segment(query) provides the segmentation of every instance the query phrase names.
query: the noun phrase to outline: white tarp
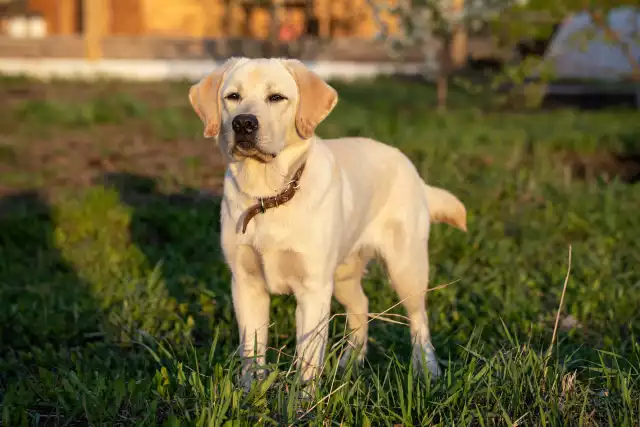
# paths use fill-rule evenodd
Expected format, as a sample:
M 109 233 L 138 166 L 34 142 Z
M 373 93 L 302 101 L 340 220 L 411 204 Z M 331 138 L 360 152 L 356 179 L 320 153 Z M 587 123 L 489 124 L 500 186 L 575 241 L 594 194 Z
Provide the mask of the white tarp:
M 619 42 L 612 41 L 598 25 L 594 23 L 587 12 L 581 12 L 573 15 L 563 22 L 550 43 L 545 54 L 545 64 L 551 67 L 556 78 L 572 78 L 606 80 L 616 80 L 629 75 L 632 71 L 632 65 Z M 623 43 L 627 44 L 636 60 L 640 64 L 640 8 L 634 7 L 621 7 L 611 10 L 607 17 L 608 26 L 618 34 Z

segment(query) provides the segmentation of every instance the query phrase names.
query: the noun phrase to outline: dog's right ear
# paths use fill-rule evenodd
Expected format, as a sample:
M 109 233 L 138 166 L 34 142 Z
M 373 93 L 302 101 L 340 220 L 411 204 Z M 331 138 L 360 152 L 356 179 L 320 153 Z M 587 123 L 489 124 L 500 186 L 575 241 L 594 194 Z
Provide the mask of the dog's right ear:
M 316 128 L 328 115 L 333 109 L 338 101 L 338 95 L 336 91 L 320 77 L 304 65 L 300 60 L 294 59 L 286 59 L 283 64 L 292 75 L 298 87 L 299 95 L 298 107 L 295 122 L 297 131 L 300 137 L 304 139 L 308 139 L 312 137 Z
M 189 91 L 189 100 L 195 112 L 205 125 L 204 138 L 212 138 L 218 136 L 220 130 L 221 114 L 221 108 L 220 89 L 225 73 L 238 62 L 239 58 L 230 58 L 220 67 L 191 87 Z

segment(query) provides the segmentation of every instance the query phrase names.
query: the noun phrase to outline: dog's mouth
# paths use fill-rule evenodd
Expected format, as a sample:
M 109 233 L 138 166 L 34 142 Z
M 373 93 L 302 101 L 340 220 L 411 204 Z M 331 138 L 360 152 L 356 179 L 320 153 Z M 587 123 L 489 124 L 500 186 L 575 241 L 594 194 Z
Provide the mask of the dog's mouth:
M 236 141 L 232 149 L 232 155 L 237 159 L 247 158 L 251 158 L 258 161 L 262 163 L 266 163 L 274 159 L 276 156 L 275 154 L 266 152 L 262 150 L 255 146 L 255 144 L 243 141 Z

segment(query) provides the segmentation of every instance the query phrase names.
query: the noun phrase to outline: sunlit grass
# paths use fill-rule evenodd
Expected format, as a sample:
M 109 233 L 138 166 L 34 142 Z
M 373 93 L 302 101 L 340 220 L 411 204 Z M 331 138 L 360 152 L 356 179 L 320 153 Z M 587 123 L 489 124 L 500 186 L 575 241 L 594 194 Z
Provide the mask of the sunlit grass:
M 640 189 L 590 159 L 591 172 L 579 177 L 565 155 L 588 159 L 640 152 L 640 119 L 632 111 L 487 113 L 473 107 L 469 98 L 459 94 L 452 112 L 442 116 L 429 107 L 434 93 L 421 85 L 386 81 L 337 85 L 342 101 L 318 132 L 324 136 L 365 135 L 403 148 L 428 181 L 451 190 L 463 200 L 469 212 L 469 233 L 465 234 L 444 225 L 434 225 L 430 242 L 431 285 L 453 284 L 429 293 L 429 315 L 434 344 L 446 370 L 443 378 L 431 382 L 410 367 L 409 332 L 402 322 L 401 306 L 370 322 L 370 352 L 364 367 L 337 368 L 346 325 L 337 302 L 331 324 L 331 350 L 317 390 L 306 400 L 292 364 L 295 332 L 293 297 L 272 298 L 269 375 L 246 395 L 237 386 L 237 334 L 231 303 L 228 273 L 219 248 L 219 199 L 196 192 L 211 176 L 202 160 L 162 159 L 166 167 L 121 173 L 119 186 L 100 179 L 53 190 L 50 182 L 68 166 L 101 178 L 108 173 L 81 163 L 87 160 L 66 146 L 58 155 L 72 160 L 69 166 L 29 165 L 31 149 L 82 135 L 105 145 L 105 157 L 115 151 L 104 134 L 123 136 L 161 153 L 168 143 L 203 144 L 201 124 L 189 108 L 184 85 L 158 85 L 156 91 L 112 83 L 89 88 L 74 102 L 74 85 L 51 88 L 15 80 L 0 82 L 0 90 L 14 95 L 0 131 L 0 165 L 22 175 L 19 187 L 9 173 L 0 175 L 0 347 L 1 425 L 375 425 L 601 425 L 634 426 L 640 421 L 640 322 L 637 314 L 640 303 L 640 217 L 637 213 Z M 381 267 L 373 264 L 364 282 L 372 313 L 382 313 L 398 302 Z M 569 244 L 573 246 L 571 269 L 561 312 L 558 308 L 567 270 Z M 163 184 L 183 172 L 189 176 L 189 183 Z M 548 354 L 558 313 L 557 341 Z M 26 88 L 32 92 L 26 99 L 13 99 Z M 37 172 L 48 166 L 46 180 Z M 130 155 L 150 155 L 141 149 Z

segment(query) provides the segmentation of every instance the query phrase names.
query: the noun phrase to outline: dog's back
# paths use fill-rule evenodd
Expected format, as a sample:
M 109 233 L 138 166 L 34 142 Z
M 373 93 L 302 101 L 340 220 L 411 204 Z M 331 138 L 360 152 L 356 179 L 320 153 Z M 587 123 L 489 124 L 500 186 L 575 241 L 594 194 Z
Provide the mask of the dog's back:
M 460 200 L 446 190 L 426 184 L 422 179 L 414 166 L 404 153 L 394 147 L 369 138 L 349 137 L 323 140 L 318 138 L 318 142 L 324 145 L 330 150 L 349 183 L 351 192 L 357 192 L 356 199 L 365 202 L 359 207 L 355 207 L 357 217 L 372 220 L 374 215 L 390 203 L 394 209 L 408 208 L 411 203 L 423 204 L 425 199 L 428 207 L 430 220 L 434 222 L 443 222 L 466 231 L 466 209 Z M 361 215 L 363 209 L 368 211 L 366 215 Z

